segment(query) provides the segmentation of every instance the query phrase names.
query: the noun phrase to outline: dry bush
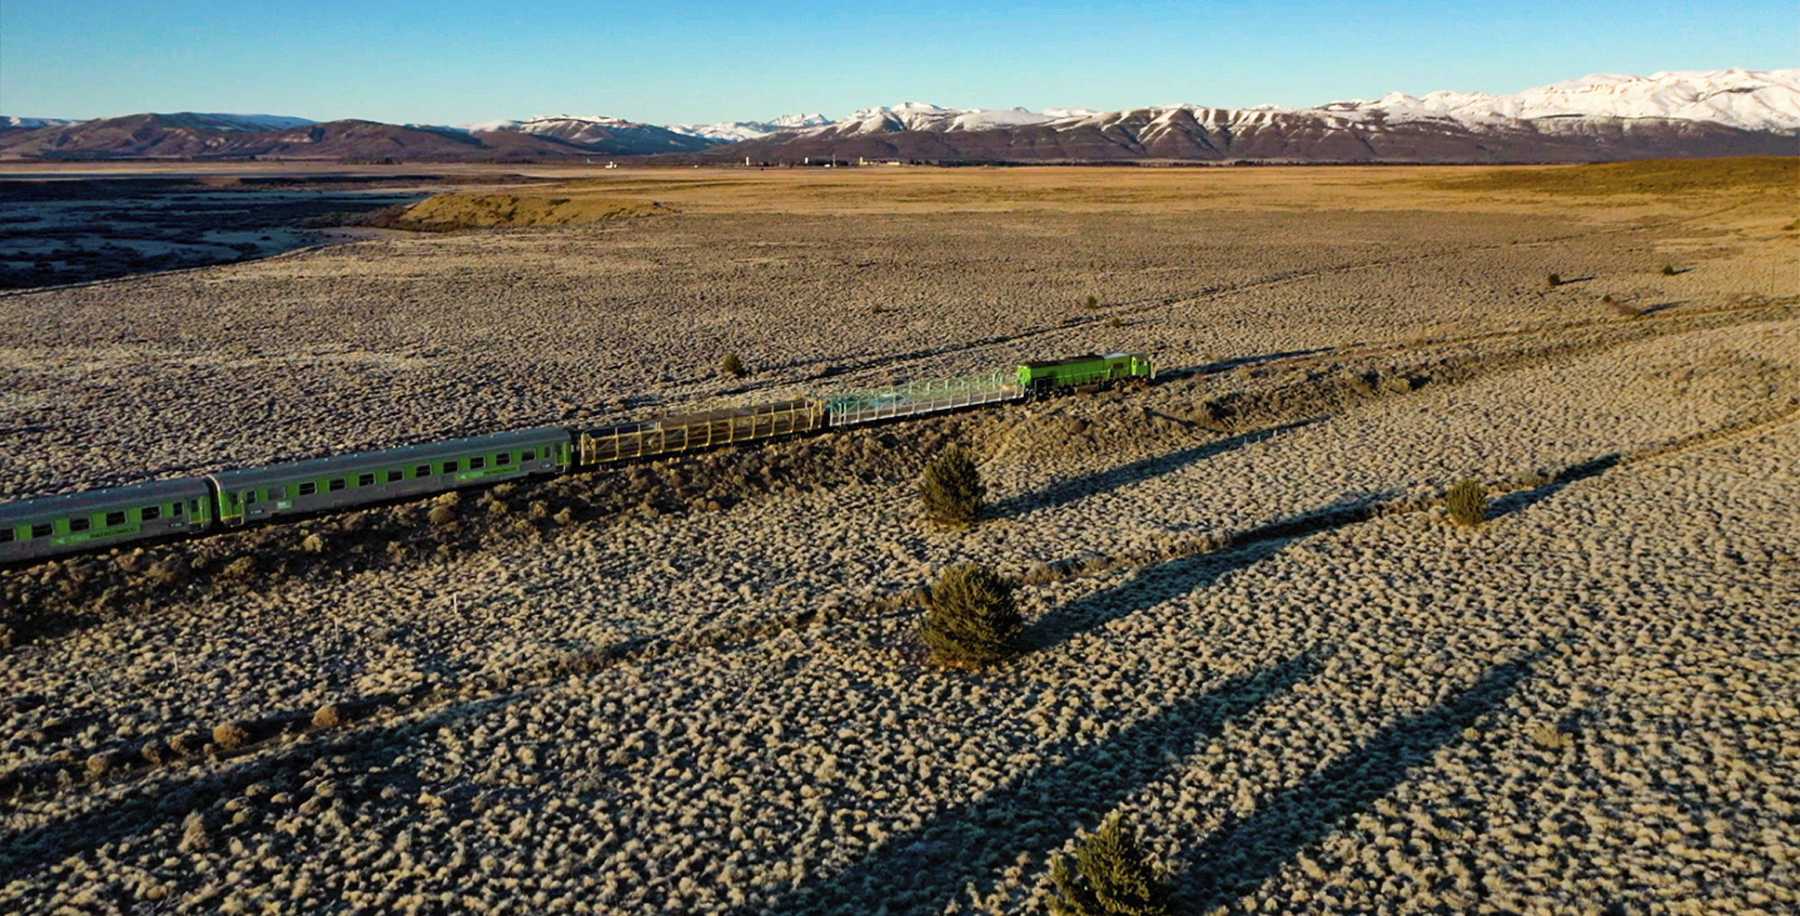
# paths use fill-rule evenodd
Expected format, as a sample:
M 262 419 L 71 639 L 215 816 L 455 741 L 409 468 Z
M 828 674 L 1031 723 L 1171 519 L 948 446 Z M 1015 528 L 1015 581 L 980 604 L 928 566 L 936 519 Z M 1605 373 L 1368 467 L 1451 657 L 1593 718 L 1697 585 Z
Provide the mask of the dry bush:
M 727 353 L 721 361 L 720 366 L 721 373 L 732 378 L 743 378 L 749 373 L 737 353 Z
M 428 514 L 428 522 L 435 527 L 445 527 L 455 524 L 457 519 L 456 512 L 453 505 L 440 504 L 433 507 Z
M 1115 813 L 1098 831 L 1081 838 L 1072 857 L 1058 854 L 1052 862 L 1051 875 L 1056 891 L 1051 901 L 1051 911 L 1059 916 L 1101 916 L 1105 914 L 1164 914 L 1173 912 L 1171 876 L 1167 870 L 1153 862 L 1138 841 L 1136 830 Z
M 1014 583 L 982 566 L 970 563 L 953 566 L 945 570 L 926 595 L 927 609 L 921 625 L 921 638 L 930 650 L 934 659 L 942 663 L 982 665 L 1002 660 L 1016 653 L 1023 623 L 1014 601 Z
M 1444 504 L 1446 510 L 1452 519 L 1460 524 L 1471 527 L 1478 526 L 1486 519 L 1487 509 L 1487 492 L 1485 486 L 1475 479 L 1466 479 L 1454 485 L 1445 495 Z
M 1602 302 L 1613 312 L 1622 317 L 1640 317 L 1643 313 L 1634 306 L 1620 301 L 1609 294 L 1602 298 Z
M 926 467 L 920 478 L 919 490 L 927 518 L 943 523 L 967 525 L 978 521 L 985 497 L 985 488 L 972 455 L 963 446 L 951 445 Z
M 1660 272 L 1665 276 L 1674 276 L 1679 274 L 1680 270 L 1672 264 L 1665 264 Z
M 1564 281 L 1559 273 L 1550 273 L 1547 278 L 1547 285 L 1552 288 L 1560 286 Z
M 348 720 L 343 708 L 336 704 L 327 704 L 317 709 L 311 719 L 312 726 L 317 729 L 327 729 L 340 727 Z
M 1084 301 L 1084 306 L 1086 309 L 1093 310 L 1100 308 L 1100 301 L 1098 296 L 1089 294 Z
M 250 741 L 250 732 L 244 725 L 234 722 L 218 724 L 212 731 L 213 742 L 221 748 L 228 750 L 233 750 L 243 746 Z

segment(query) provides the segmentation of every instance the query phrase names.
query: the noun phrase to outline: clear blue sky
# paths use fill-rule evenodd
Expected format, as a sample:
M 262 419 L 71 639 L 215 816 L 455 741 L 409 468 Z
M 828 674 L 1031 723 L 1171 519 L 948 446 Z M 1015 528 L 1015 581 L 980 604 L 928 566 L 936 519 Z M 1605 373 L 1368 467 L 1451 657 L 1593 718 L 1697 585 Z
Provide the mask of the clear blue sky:
M 1671 3 L 1654 0 L 1537 3 L 1271 2 L 908 3 L 903 0 L 829 0 L 817 3 L 564 2 L 560 0 L 304 0 L 282 3 L 205 0 L 0 0 L 0 114 L 73 117 L 184 110 L 275 113 L 327 119 L 358 117 L 397 122 L 454 123 L 548 113 L 606 114 L 659 123 L 768 117 L 802 110 L 840 116 L 857 107 L 915 99 L 959 106 L 1081 106 L 1106 109 L 1167 103 L 1307 105 L 1398 90 L 1416 93 L 1442 88 L 1507 92 L 1590 73 L 1800 65 L 1800 7 L 1784 2 Z

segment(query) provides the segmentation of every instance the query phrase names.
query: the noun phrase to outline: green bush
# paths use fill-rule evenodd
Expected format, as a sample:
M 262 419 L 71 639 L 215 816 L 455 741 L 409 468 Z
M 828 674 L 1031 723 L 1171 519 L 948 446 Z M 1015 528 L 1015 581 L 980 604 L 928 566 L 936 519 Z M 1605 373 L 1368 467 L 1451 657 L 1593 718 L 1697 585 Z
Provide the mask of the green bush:
M 985 489 L 973 456 L 961 446 L 951 445 L 926 467 L 920 479 L 919 488 L 927 517 L 941 523 L 968 525 L 978 521 L 985 497 Z
M 1092 310 L 1100 308 L 1100 299 L 1095 295 L 1090 294 L 1086 298 L 1084 304 L 1085 308 Z
M 725 375 L 732 378 L 742 378 L 747 374 L 747 370 L 738 355 L 734 353 L 728 353 L 722 360 L 720 366 L 721 372 Z
M 1014 602 L 1014 583 L 982 566 L 970 563 L 953 566 L 945 570 L 927 593 L 927 609 L 921 625 L 921 638 L 938 662 L 951 664 L 987 664 L 1005 659 L 1017 651 L 1024 624 Z
M 1083 837 L 1078 843 L 1073 858 L 1059 854 L 1052 862 L 1051 875 L 1057 895 L 1051 899 L 1051 911 L 1059 916 L 1101 916 L 1105 914 L 1132 914 L 1142 916 L 1172 913 L 1172 883 L 1168 872 L 1150 861 L 1148 854 L 1139 844 L 1135 829 L 1126 825 L 1121 816 L 1115 814 L 1096 832 Z
M 1487 509 L 1487 494 L 1485 486 L 1475 479 L 1465 479 L 1449 489 L 1444 500 L 1445 508 L 1452 519 L 1461 524 L 1472 527 L 1480 525 L 1486 519 Z

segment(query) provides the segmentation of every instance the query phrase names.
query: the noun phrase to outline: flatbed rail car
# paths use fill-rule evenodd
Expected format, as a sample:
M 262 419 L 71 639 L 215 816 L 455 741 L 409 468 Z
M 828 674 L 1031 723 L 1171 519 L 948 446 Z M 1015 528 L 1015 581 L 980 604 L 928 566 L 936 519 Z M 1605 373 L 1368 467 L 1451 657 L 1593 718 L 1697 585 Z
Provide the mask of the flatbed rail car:
M 826 416 L 822 403 L 811 399 L 798 399 L 766 404 L 727 408 L 636 423 L 621 424 L 583 432 L 578 437 L 579 461 L 582 466 L 600 465 L 810 432 L 826 427 Z
M 1152 364 L 1142 352 L 1027 363 L 988 373 L 633 422 L 578 432 L 561 427 L 542 427 L 273 465 L 0 504 L 0 564 L 12 564 L 135 541 L 402 499 L 534 475 L 561 474 L 571 470 L 922 415 L 1152 377 Z

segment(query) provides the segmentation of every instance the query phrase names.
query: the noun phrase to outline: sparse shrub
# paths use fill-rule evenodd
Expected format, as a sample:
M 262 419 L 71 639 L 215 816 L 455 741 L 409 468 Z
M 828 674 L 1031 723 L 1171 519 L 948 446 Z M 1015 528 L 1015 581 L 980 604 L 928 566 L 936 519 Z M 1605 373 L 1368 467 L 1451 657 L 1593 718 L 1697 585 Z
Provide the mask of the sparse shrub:
M 215 726 L 212 733 L 214 743 L 226 750 L 232 750 L 243 746 L 249 742 L 250 736 L 249 729 L 240 723 L 228 722 Z
M 311 533 L 304 538 L 301 544 L 301 549 L 307 553 L 318 554 L 323 553 L 326 548 L 326 542 L 323 536 L 318 533 Z
M 1445 508 L 1452 519 L 1460 524 L 1471 527 L 1478 526 L 1486 519 L 1487 509 L 1487 494 L 1485 486 L 1475 479 L 1466 479 L 1452 486 L 1444 498 Z
M 1541 724 L 1530 729 L 1529 736 L 1534 743 L 1544 750 L 1553 751 L 1559 751 L 1574 745 L 1574 735 L 1555 725 L 1547 724 Z
M 1107 319 L 1106 324 L 1107 328 L 1119 328 L 1124 326 L 1124 323 L 1122 319 L 1116 316 L 1112 316 Z
M 252 556 L 243 556 L 235 559 L 222 568 L 221 573 L 222 577 L 233 580 L 241 580 L 251 578 L 256 570 L 256 559 Z
M 435 527 L 446 527 L 456 523 L 456 511 L 453 505 L 440 504 L 435 506 L 428 512 L 428 522 Z
M 1680 270 L 1672 264 L 1665 264 L 1661 271 L 1664 276 L 1674 276 L 1680 273 Z
M 1084 301 L 1084 306 L 1086 309 L 1093 310 L 1100 308 L 1100 299 L 1095 295 L 1089 294 Z
M 732 378 L 742 378 L 748 374 L 747 370 L 737 353 L 727 353 L 721 361 L 720 366 L 721 373 Z
M 1563 279 L 1559 273 L 1550 273 L 1547 278 L 1547 285 L 1553 288 L 1562 285 Z
M 552 521 L 561 526 L 566 526 L 572 523 L 574 519 L 572 509 L 567 506 L 560 510 L 552 517 Z
M 1638 308 L 1618 300 L 1609 294 L 1602 298 L 1602 302 L 1614 313 L 1623 317 L 1638 317 L 1642 314 Z
M 326 704 L 318 709 L 311 718 L 311 725 L 317 729 L 327 729 L 339 727 L 346 723 L 347 717 L 342 708 L 336 704 Z
M 927 517 L 938 522 L 967 525 L 977 521 L 985 498 L 985 488 L 980 478 L 979 470 L 971 454 L 961 446 L 951 445 L 927 466 L 920 479 L 919 488 Z
M 89 756 L 85 763 L 86 772 L 89 779 L 98 779 L 104 777 L 117 763 L 115 756 L 112 752 L 102 751 Z
M 1107 914 L 1129 914 L 1147 916 L 1172 913 L 1172 881 L 1168 870 L 1152 862 L 1138 841 L 1136 830 L 1115 813 L 1096 831 L 1078 841 L 1074 856 L 1059 855 L 1052 861 L 1051 876 L 1057 893 L 1050 903 L 1051 912 L 1059 916 L 1103 916 Z
M 1014 601 L 1014 583 L 982 566 L 970 563 L 953 566 L 945 570 L 926 594 L 927 610 L 921 625 L 921 637 L 938 662 L 951 664 L 987 664 L 1005 659 L 1016 651 L 1023 624 Z

